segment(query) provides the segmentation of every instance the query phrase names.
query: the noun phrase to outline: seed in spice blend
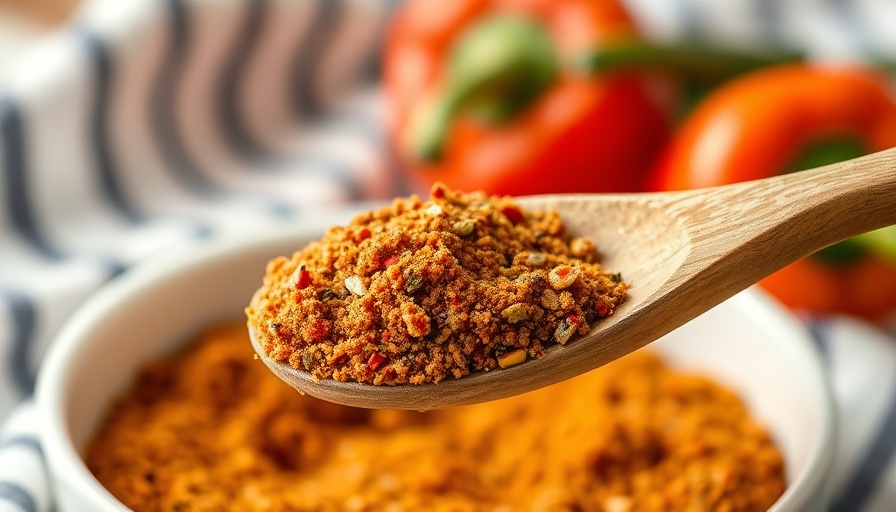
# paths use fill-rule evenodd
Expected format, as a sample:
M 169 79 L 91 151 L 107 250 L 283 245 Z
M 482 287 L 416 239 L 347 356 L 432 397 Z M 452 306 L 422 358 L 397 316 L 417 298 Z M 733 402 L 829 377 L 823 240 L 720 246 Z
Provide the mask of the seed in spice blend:
M 247 310 L 248 321 L 268 358 L 308 372 L 315 378 L 378 384 L 422 384 L 515 365 L 543 355 L 546 348 L 556 344 L 565 344 L 588 332 L 596 322 L 612 314 L 627 296 L 627 285 L 618 274 L 605 272 L 597 262 L 597 249 L 591 241 L 569 235 L 556 211 L 525 211 L 510 197 L 490 197 L 480 192 L 460 193 L 436 183 L 427 202 L 416 196 L 396 199 L 390 206 L 356 216 L 347 226 L 330 228 L 323 238 L 287 257 L 278 257 L 268 264 L 263 282 Z

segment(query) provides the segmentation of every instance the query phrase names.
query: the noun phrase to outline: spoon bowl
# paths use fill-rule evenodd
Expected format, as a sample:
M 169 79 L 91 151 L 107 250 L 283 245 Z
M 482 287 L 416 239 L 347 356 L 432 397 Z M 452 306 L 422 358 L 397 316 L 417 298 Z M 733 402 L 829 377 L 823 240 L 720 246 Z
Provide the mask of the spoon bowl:
M 790 263 L 846 238 L 896 223 L 896 149 L 820 168 L 761 180 L 693 191 L 606 195 L 557 195 L 520 198 L 517 202 L 527 209 L 556 209 L 572 235 L 586 237 L 597 245 L 603 267 L 619 272 L 631 286 L 628 300 L 611 316 L 595 324 L 589 334 L 563 346 L 555 345 L 545 351 L 544 357 L 504 369 L 476 373 L 435 384 L 383 386 L 330 380 L 316 380 L 308 373 L 266 357 L 257 338 L 259 333 L 249 330 L 256 351 L 275 374 L 301 392 L 333 402 L 359 407 L 425 410 L 489 401 L 529 391 L 585 373 L 646 345 Z

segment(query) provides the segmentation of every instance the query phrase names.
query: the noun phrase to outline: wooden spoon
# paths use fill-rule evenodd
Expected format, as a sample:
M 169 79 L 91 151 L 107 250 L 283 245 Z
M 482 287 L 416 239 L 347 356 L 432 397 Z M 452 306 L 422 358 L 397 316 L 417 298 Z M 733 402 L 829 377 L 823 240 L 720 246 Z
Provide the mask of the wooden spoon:
M 543 358 L 531 360 L 510 368 L 477 373 L 436 384 L 383 386 L 312 379 L 309 374 L 266 358 L 252 332 L 254 348 L 274 373 L 301 392 L 334 402 L 358 407 L 424 410 L 495 400 L 546 386 L 587 372 L 646 345 L 786 265 L 834 243 L 858 234 L 896 223 L 896 148 L 816 169 L 761 180 L 693 191 L 613 195 L 556 195 L 519 198 L 519 203 L 529 209 L 556 209 L 573 235 L 588 237 L 599 247 L 604 268 L 619 272 L 631 286 L 629 299 L 610 317 L 596 324 L 587 336 L 547 350 Z

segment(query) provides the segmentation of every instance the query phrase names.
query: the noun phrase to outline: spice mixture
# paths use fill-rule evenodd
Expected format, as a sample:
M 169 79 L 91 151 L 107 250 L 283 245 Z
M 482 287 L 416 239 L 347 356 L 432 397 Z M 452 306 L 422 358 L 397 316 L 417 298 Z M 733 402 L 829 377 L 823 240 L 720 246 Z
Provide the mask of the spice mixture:
M 435 512 L 586 511 L 602 512 L 669 511 L 757 512 L 766 510 L 785 490 L 782 458 L 765 431 L 751 421 L 739 398 L 705 378 L 671 372 L 656 358 L 642 350 L 580 377 L 521 396 L 484 404 L 426 412 L 354 409 L 300 395 L 255 360 L 243 325 L 233 324 L 212 327 L 184 352 L 146 367 L 133 387 L 115 406 L 87 448 L 86 463 L 102 484 L 127 506 L 138 512 L 431 511 Z
M 416 196 L 395 200 L 390 207 L 360 215 L 346 226 L 331 228 L 322 239 L 288 257 L 279 257 L 268 264 L 262 288 L 255 294 L 247 311 L 248 321 L 267 357 L 311 373 L 316 378 L 379 384 L 420 384 L 521 363 L 530 357 L 541 358 L 546 347 L 586 333 L 593 323 L 612 314 L 626 296 L 627 286 L 619 275 L 604 272 L 598 264 L 595 245 L 586 239 L 569 237 L 557 212 L 524 211 L 511 198 L 457 193 L 437 183 L 426 203 Z

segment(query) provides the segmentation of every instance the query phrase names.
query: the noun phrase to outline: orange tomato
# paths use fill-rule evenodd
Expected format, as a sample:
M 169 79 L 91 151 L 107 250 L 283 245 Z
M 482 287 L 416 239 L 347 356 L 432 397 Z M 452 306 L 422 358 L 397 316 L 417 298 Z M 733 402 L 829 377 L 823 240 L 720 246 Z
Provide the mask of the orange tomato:
M 789 64 L 762 69 L 734 79 L 711 93 L 684 123 L 651 179 L 653 189 L 674 190 L 706 187 L 767 177 L 802 168 L 800 157 L 807 149 L 832 148 L 837 139 L 853 141 L 849 149 L 860 154 L 832 156 L 851 157 L 896 146 L 896 105 L 885 76 L 874 70 L 856 67 L 823 67 L 804 64 Z M 872 253 L 849 263 L 829 264 L 811 257 L 789 266 L 761 282 L 762 286 L 790 307 L 828 313 L 843 312 L 876 319 L 887 313 L 896 311 L 896 262 Z M 808 164 L 817 165 L 839 160 L 827 154 L 828 159 Z

